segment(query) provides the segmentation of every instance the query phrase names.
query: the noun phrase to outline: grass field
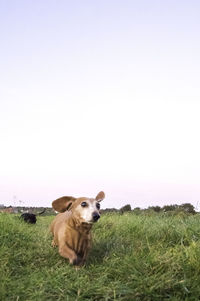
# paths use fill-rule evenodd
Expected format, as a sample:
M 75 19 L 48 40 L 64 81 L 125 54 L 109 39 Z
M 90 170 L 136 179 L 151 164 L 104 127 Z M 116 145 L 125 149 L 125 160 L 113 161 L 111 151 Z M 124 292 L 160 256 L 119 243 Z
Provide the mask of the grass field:
M 49 224 L 54 217 L 39 217 L 36 225 L 27 225 L 16 216 L 7 214 L 0 214 L 0 300 L 27 300 L 142 300 L 200 300 L 200 215 L 188 216 L 164 216 L 157 214 L 150 216 L 129 214 L 125 215 L 114 214 L 102 216 L 99 222 L 93 227 L 93 246 L 86 266 L 76 271 L 66 260 L 60 257 L 56 249 L 51 248 L 51 237 L 48 231 Z

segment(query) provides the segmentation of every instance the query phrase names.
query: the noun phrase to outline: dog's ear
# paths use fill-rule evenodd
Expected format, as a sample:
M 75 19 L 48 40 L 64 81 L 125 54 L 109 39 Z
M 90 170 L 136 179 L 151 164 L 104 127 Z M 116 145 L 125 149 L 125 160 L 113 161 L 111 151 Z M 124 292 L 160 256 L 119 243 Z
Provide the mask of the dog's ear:
M 52 207 L 53 207 L 55 211 L 61 212 L 65 212 L 65 211 L 70 209 L 71 206 L 76 199 L 77 198 L 75 198 L 71 196 L 66 196 L 59 198 L 52 202 Z
M 96 201 L 101 202 L 105 197 L 105 193 L 102 191 L 98 193 L 96 197 Z

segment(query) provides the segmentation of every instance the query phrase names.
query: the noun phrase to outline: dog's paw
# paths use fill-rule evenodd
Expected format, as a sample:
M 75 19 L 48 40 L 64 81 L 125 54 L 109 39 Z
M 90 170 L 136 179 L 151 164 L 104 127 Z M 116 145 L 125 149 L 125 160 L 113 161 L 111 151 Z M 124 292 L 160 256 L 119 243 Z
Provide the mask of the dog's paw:
M 51 244 L 52 247 L 56 247 L 57 245 L 54 240 L 53 240 Z
M 71 263 L 76 266 L 81 266 L 83 263 L 83 261 L 81 257 L 79 256 L 77 256 L 77 257 L 73 259 Z

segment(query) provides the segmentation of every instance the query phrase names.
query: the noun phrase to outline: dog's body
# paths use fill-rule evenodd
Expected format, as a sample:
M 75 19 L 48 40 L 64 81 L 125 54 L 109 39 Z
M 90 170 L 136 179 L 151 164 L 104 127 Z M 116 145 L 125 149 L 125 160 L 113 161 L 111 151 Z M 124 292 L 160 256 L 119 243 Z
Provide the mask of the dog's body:
M 91 229 L 94 222 L 98 220 L 100 216 L 99 211 L 100 207 L 99 202 L 104 199 L 105 195 L 104 192 L 100 192 L 95 199 L 87 198 L 80 198 L 76 199 L 72 197 L 63 197 L 54 201 L 52 205 L 55 210 L 62 213 L 58 214 L 51 224 L 51 231 L 54 237 L 51 245 L 59 247 L 59 252 L 61 256 L 67 258 L 71 264 L 78 265 L 82 265 L 84 264 L 91 246 Z
M 24 221 L 28 223 L 35 224 L 37 220 L 36 215 L 40 215 L 44 213 L 46 209 L 43 209 L 43 211 L 37 214 L 29 213 L 24 213 L 20 216 Z
M 21 216 L 21 217 L 24 221 L 28 223 L 35 224 L 37 220 L 36 217 L 36 215 L 32 213 L 23 213 Z

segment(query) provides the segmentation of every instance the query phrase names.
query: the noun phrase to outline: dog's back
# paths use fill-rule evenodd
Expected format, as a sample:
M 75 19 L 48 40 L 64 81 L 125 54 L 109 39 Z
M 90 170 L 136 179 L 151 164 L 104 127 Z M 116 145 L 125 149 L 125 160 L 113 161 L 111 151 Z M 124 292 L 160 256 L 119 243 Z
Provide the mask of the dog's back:
M 58 245 L 59 242 L 58 239 L 59 236 L 62 241 L 62 237 L 60 236 L 63 236 L 66 229 L 67 219 L 69 218 L 70 214 L 70 212 L 66 211 L 68 212 L 60 213 L 56 216 L 51 224 L 50 229 L 54 237 L 54 245 Z M 61 232 L 63 232 L 63 235 L 61 235 Z
M 28 223 L 35 224 L 37 220 L 36 217 L 36 215 L 32 213 L 23 213 L 21 216 L 22 219 L 24 219 L 24 221 Z

